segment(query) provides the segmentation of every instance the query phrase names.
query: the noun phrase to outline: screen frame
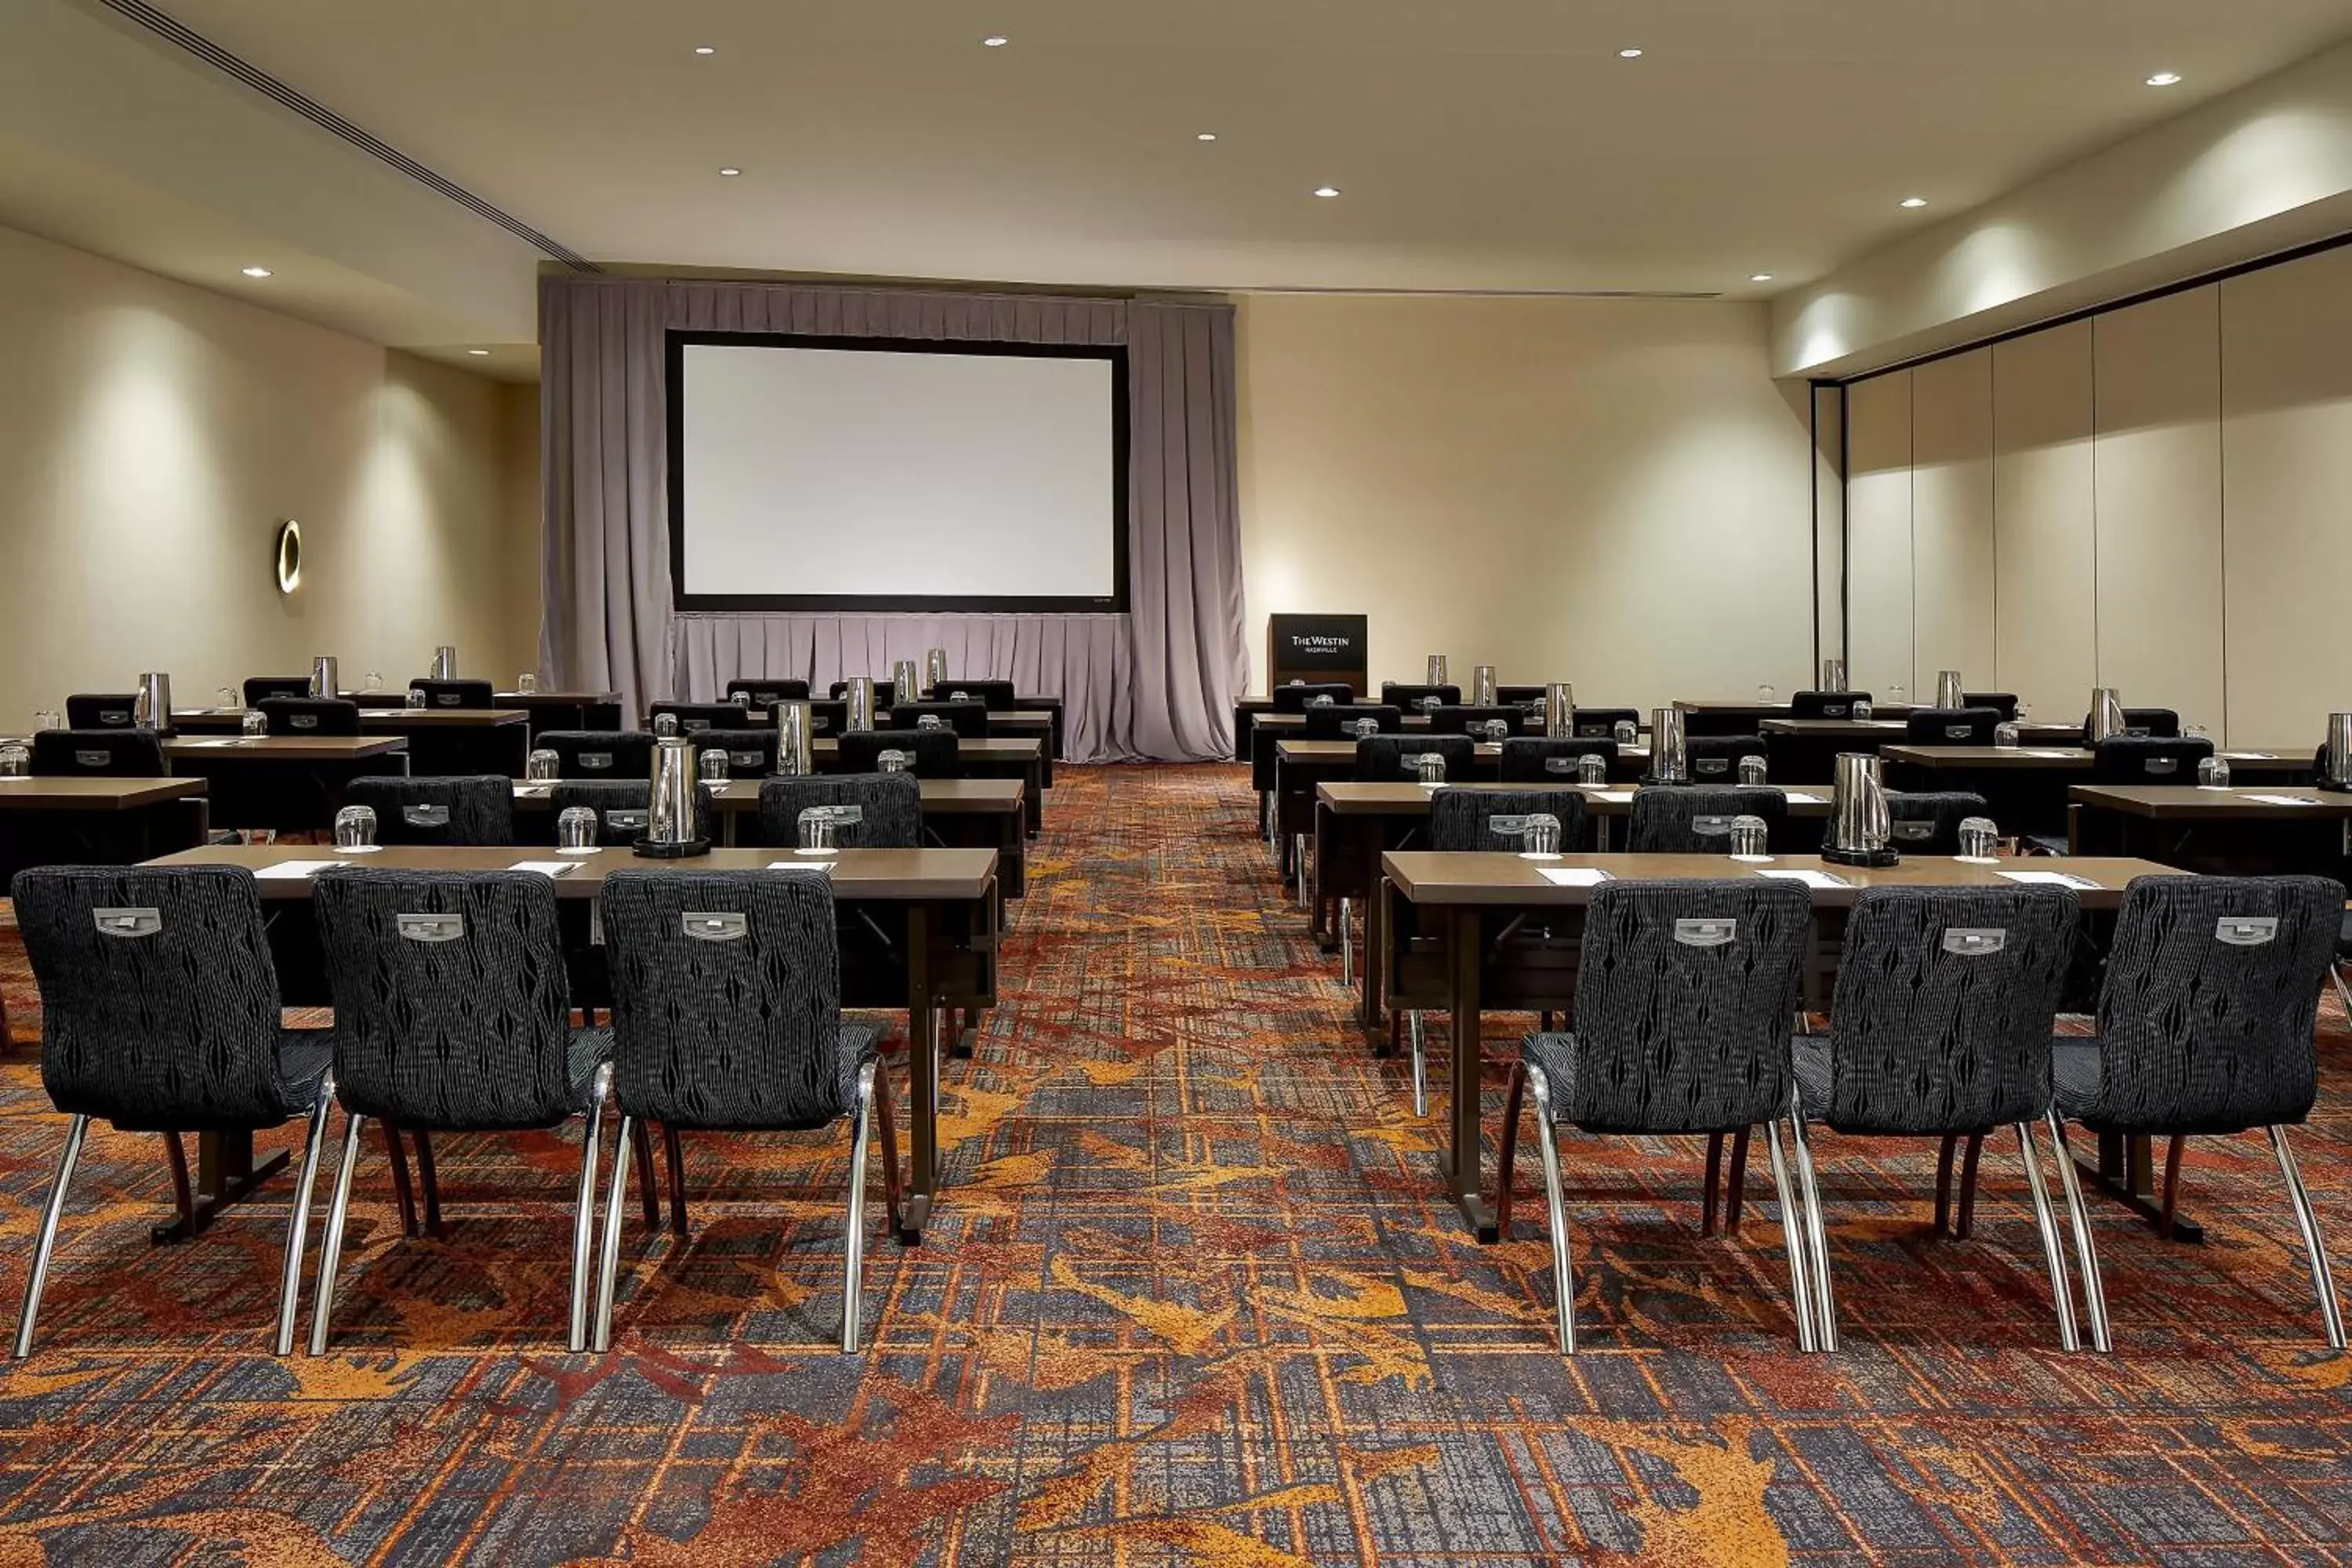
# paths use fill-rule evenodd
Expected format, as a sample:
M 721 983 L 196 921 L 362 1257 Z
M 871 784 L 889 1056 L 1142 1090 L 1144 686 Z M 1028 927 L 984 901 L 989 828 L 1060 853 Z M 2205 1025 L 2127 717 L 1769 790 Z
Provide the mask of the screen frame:
M 665 334 L 667 526 L 672 605 L 677 612 L 801 611 L 949 613 L 1128 614 L 1130 608 L 1131 419 L 1129 351 L 1125 344 L 1081 344 L 730 331 L 670 329 Z M 689 346 L 750 347 L 992 357 L 1100 360 L 1112 365 L 1113 568 L 1115 591 L 1108 595 L 851 595 L 689 594 L 686 588 L 683 449 L 686 416 L 682 398 L 684 352 Z

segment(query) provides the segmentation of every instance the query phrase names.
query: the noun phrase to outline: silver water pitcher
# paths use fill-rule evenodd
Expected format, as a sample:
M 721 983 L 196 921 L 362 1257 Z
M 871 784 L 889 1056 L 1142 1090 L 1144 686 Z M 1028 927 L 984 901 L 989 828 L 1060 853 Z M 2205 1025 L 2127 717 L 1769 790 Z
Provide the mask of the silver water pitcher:
M 2126 725 L 2117 688 L 2095 688 L 2091 699 L 2089 738 L 2093 744 L 2126 733 Z
M 783 699 L 774 703 L 771 710 L 779 732 L 776 770 L 780 776 L 805 776 L 815 772 L 811 702 L 805 699 Z
M 919 701 L 921 698 L 922 689 L 919 683 L 919 667 L 914 659 L 900 659 L 893 662 L 891 681 L 894 706 Z
M 1768 765 L 1766 757 L 1749 754 L 1741 756 L 1738 762 L 1738 778 L 1741 785 L 1763 785 L 1767 781 Z
M 730 761 L 728 753 L 723 747 L 709 747 L 700 751 L 697 757 L 697 773 L 699 780 L 706 783 L 726 783 L 730 776 Z
M 561 756 L 555 750 L 545 748 L 532 749 L 527 758 L 525 778 L 530 782 L 550 782 L 557 780 L 561 773 Z
M 429 678 L 438 682 L 458 679 L 457 649 L 452 645 L 439 645 L 436 649 L 431 662 Z
M 651 769 L 649 810 L 645 832 L 635 844 L 637 855 L 673 859 L 707 853 L 710 846 L 700 823 L 694 742 L 690 738 L 672 735 L 657 739 Z
M 341 696 L 338 660 L 332 656 L 315 656 L 312 664 L 309 694 L 313 700 L 334 700 Z
M 935 693 L 949 679 L 947 651 L 942 647 L 931 647 L 927 652 L 925 659 L 925 690 Z
M 1571 683 L 1567 682 L 1551 682 L 1546 688 L 1544 716 L 1544 734 L 1548 739 L 1570 739 L 1574 733 L 1574 707 Z
M 1427 684 L 1433 686 L 1449 685 L 1447 655 L 1432 653 L 1427 659 Z
M 1477 706 L 1494 706 L 1496 701 L 1496 668 L 1491 665 L 1478 665 L 1474 668 L 1473 690 L 1471 703 Z
M 344 805 L 336 812 L 332 824 L 334 847 L 340 851 L 350 853 L 370 851 L 377 848 L 378 818 L 373 808 L 363 805 Z
M 1893 866 L 1900 859 L 1892 844 L 1892 820 L 1877 755 L 1848 752 L 1836 756 L 1831 827 L 1822 856 L 1826 861 L 1854 866 Z
M 1938 670 L 1936 706 L 1942 709 L 1958 709 L 1966 706 L 1961 671 L 1954 669 Z
M 170 676 L 164 673 L 150 672 L 141 674 L 134 701 L 133 722 L 137 727 L 158 731 L 169 731 L 172 728 L 172 706 Z
M 2317 783 L 2319 788 L 2336 792 L 2352 792 L 2352 711 L 2329 714 L 2325 748 Z
M 1821 665 L 1821 689 L 1828 691 L 1843 691 L 1847 689 L 1847 662 L 1843 658 L 1824 658 Z
M 1662 784 L 1687 784 L 1690 778 L 1685 716 L 1679 709 L 1669 706 L 1654 710 L 1652 752 L 1649 776 L 1652 782 Z
M 846 713 L 845 729 L 851 731 L 870 731 L 875 729 L 875 681 L 868 676 L 851 677 L 846 683 Z

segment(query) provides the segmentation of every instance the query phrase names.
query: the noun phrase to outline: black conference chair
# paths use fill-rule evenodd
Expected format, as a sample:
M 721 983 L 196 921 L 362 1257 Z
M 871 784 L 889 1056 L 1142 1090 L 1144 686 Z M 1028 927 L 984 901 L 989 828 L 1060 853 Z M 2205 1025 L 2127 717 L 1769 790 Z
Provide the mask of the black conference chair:
M 888 710 L 893 706 L 896 694 L 893 680 L 877 678 L 873 681 L 873 702 L 877 710 Z M 828 699 L 845 701 L 849 683 L 845 679 L 833 682 L 828 690 Z
M 866 1185 L 870 1131 L 881 1126 L 886 1202 L 895 1229 L 900 1186 L 890 1096 L 880 1056 L 881 1026 L 843 1019 L 833 895 L 824 879 L 759 872 L 697 873 L 622 871 L 606 878 L 600 899 L 614 972 L 613 1072 L 622 1122 L 604 1231 L 593 1349 L 608 1350 L 631 1131 L 641 1122 L 659 1122 L 667 1131 L 808 1131 L 852 1121 L 841 1350 L 853 1354 L 860 1349 Z M 673 1184 L 680 1187 L 679 1146 L 672 1140 Z
M 1356 702 L 1356 694 L 1351 687 L 1344 683 L 1296 683 L 1276 688 L 1271 694 L 1272 711 L 1277 713 L 1303 713 L 1316 705 L 1318 699 L 1328 699 L 1332 705 L 1350 705 Z
M 518 844 L 512 807 L 513 781 L 502 775 L 422 777 L 369 776 L 352 780 L 344 792 L 345 805 L 366 805 L 375 813 L 379 844 L 453 847 L 494 847 Z
M 577 1115 L 588 1120 L 574 1207 L 568 1349 L 583 1350 L 596 1166 L 611 1072 L 611 1031 L 571 1026 L 568 974 L 558 938 L 554 881 L 531 872 L 410 872 L 335 867 L 316 877 L 313 901 L 334 1005 L 333 1048 L 336 1095 L 348 1113 L 345 1137 L 323 1242 L 310 1345 L 312 1356 L 326 1352 L 350 1193 L 368 1119 L 429 1132 L 522 1131 L 552 1128 Z
M 1380 732 L 1397 732 L 1402 729 L 1402 710 L 1393 705 L 1356 703 L 1307 708 L 1301 732 L 1304 739 L 1318 740 L 1353 738 L 1358 722 L 1370 719 Z
M 1800 690 L 1790 694 L 1790 718 L 1797 720 L 1846 720 L 1853 717 L 1853 705 L 1857 702 L 1867 702 L 1873 700 L 1870 692 L 1856 690 L 1832 691 L 1821 690 Z
M 1436 734 L 1469 734 L 1482 740 L 1486 738 L 1486 728 L 1491 722 L 1501 723 L 1505 738 L 1518 734 L 1525 713 L 1517 708 L 1499 705 L 1482 706 L 1444 704 L 1430 710 L 1430 732 Z
M 1436 685 L 1382 682 L 1379 698 L 1382 705 L 1393 705 L 1409 711 L 1418 711 L 1441 706 L 1460 705 L 1462 699 L 1459 686 L 1451 684 Z
M 659 721 L 665 714 L 676 720 L 679 734 L 691 735 L 713 730 L 728 731 L 756 728 L 745 706 L 732 702 L 701 703 L 657 701 L 648 705 L 648 730 L 659 732 Z
M 491 681 L 485 679 L 417 679 L 411 681 L 409 689 L 424 693 L 424 707 L 429 710 L 487 710 L 495 706 L 495 689 Z
M 929 693 L 929 700 L 952 701 L 979 700 L 989 712 L 1009 712 L 1016 710 L 1017 700 L 1016 684 L 1010 679 L 950 679 Z
M 1761 735 L 1686 736 L 1685 757 L 1693 784 L 1734 784 L 1739 779 L 1738 763 L 1746 757 L 1769 758 L 1768 751 Z
M 1990 807 L 1983 795 L 1964 792 L 1890 792 L 1887 796 L 1893 846 L 1902 853 L 1935 857 L 1955 856 L 1959 853 L 1958 827 L 1969 817 L 1990 817 Z
M 557 753 L 559 777 L 563 779 L 649 781 L 656 737 L 645 731 L 543 731 L 536 739 L 535 745 Z
M 2079 1184 L 2052 1116 L 2051 1037 L 2079 914 L 2073 891 L 2061 888 L 1864 889 L 1846 924 L 1828 1037 L 1800 1037 L 1792 1047 L 1802 1115 L 1843 1136 L 1940 1138 L 1937 1214 L 1943 1215 L 1955 1140 L 1977 1140 L 2004 1125 L 2015 1132 L 2041 1237 L 2063 1350 L 2077 1350 L 2079 1340 L 2062 1243 L 2041 1168 L 2034 1125 L 2050 1125 L 2078 1247 L 2089 1246 Z M 1837 1349 L 1836 1310 L 1822 1221 L 1807 1181 L 1809 1235 L 1822 1349 Z M 2094 1346 L 2107 1349 L 2104 1314 L 2092 1310 Z M 1801 1135 L 1798 1157 L 1801 1169 L 1811 1162 Z
M 52 867 L 22 871 L 12 884 L 15 914 L 42 1003 L 42 1081 L 54 1107 L 71 1120 L 37 1236 L 12 1353 L 28 1355 L 61 1214 L 89 1121 L 95 1117 L 125 1132 L 162 1132 L 170 1160 L 183 1226 L 193 1232 L 198 1220 L 180 1136 L 186 1132 L 264 1131 L 307 1114 L 310 1123 L 293 1200 L 280 1286 L 275 1353 L 291 1352 L 306 1225 L 332 1091 L 325 1032 L 286 1029 L 260 901 L 251 872 L 228 867 L 99 868 Z
M 1810 922 L 1810 895 L 1801 884 L 1752 879 L 1720 881 L 1610 882 L 1595 889 L 1588 907 L 1572 1033 L 1528 1035 L 1510 1080 L 1499 1143 L 1496 1218 L 1504 1237 L 1510 1235 L 1516 1145 L 1523 1096 L 1531 1089 L 1544 1176 L 1560 1350 L 1575 1353 L 1574 1287 L 1557 1126 L 1566 1124 L 1594 1134 L 1724 1136 L 1765 1128 L 1783 1228 L 1800 1350 L 1815 1349 L 1806 1226 L 1787 1176 L 1780 1128 L 1795 1106 L 1788 1021 L 1796 1004 Z M 1811 1173 L 1800 1143 L 1799 1181 L 1810 1199 Z
M 2182 732 L 2178 710 L 2160 708 L 2126 708 L 2122 710 L 2126 735 L 2130 737 L 2179 738 Z M 2082 745 L 2092 746 L 2090 717 L 2086 714 L 2081 728 Z
M 68 695 L 66 700 L 67 727 L 77 730 L 130 729 L 134 725 L 136 694 L 100 694 L 78 693 Z
M 34 775 L 56 777 L 160 778 L 169 774 L 161 740 L 153 731 L 135 730 L 97 730 L 69 729 L 41 731 L 32 737 L 29 765 Z
M 307 698 L 310 696 L 310 682 L 308 677 L 290 676 L 287 677 L 248 677 L 242 682 L 242 689 L 245 706 L 248 708 L 258 708 L 261 703 L 272 698 Z
M 270 698 L 257 705 L 267 720 L 268 735 L 299 738 L 354 737 L 362 734 L 361 710 L 357 702 L 340 699 Z
M 1787 830 L 1787 799 L 1781 789 L 1764 786 L 1644 785 L 1633 795 L 1627 849 L 1633 853 L 1727 854 L 1733 820 L 1739 816 L 1755 816 L 1766 823 L 1769 844 L 1781 841 Z
M 1380 734 L 1357 742 L 1356 778 L 1364 782 L 1416 782 L 1419 776 L 1415 762 L 1420 756 L 1434 754 L 1444 760 L 1446 782 L 1468 781 L 1475 771 L 1475 742 L 1466 736 L 1428 736 L 1406 734 Z
M 1517 708 L 1524 711 L 1542 712 L 1548 700 L 1548 688 L 1544 685 L 1497 685 L 1496 695 L 1496 703 L 1506 706 Z
M 1638 764 L 1622 762 L 1614 741 L 1589 739 L 1557 739 L 1517 736 L 1502 742 L 1498 778 L 1507 783 L 1573 782 L 1579 777 L 1579 760 L 1585 755 L 1598 755 L 1605 761 L 1607 780 L 1628 783 L 1639 770 Z
M 852 773 L 879 773 L 883 753 L 894 751 L 906 754 L 917 778 L 954 778 L 963 776 L 960 738 L 950 730 L 896 730 L 851 731 L 839 738 L 839 770 Z
M 2210 739 L 2125 735 L 2104 740 L 2096 744 L 2089 783 L 2106 784 L 2196 784 L 2198 763 L 2215 754 Z
M 1998 713 L 2001 721 L 2014 721 L 2017 718 L 2020 699 L 2017 694 L 2007 692 L 1977 692 L 1962 691 L 1963 707 L 1969 709 L 1990 708 Z
M 988 709 L 977 700 L 936 701 L 915 701 L 898 704 L 889 710 L 892 729 L 923 729 L 921 720 L 927 716 L 943 722 L 961 739 L 982 740 L 987 737 L 989 731 Z
M 844 700 L 813 699 L 810 703 L 812 736 L 815 738 L 837 738 L 847 731 L 847 703 Z
M 697 761 L 712 750 L 721 751 L 727 758 L 729 777 L 740 779 L 761 778 L 774 773 L 781 739 L 780 733 L 772 729 L 712 730 L 699 732 L 696 739 Z
M 1992 746 L 1995 728 L 2004 721 L 1997 709 L 1974 707 L 1962 709 L 1921 708 L 1913 710 L 1906 718 L 1905 739 L 1909 744 L 1937 746 Z
M 1577 738 L 1594 739 L 1613 739 L 1616 735 L 1616 727 L 1620 722 L 1633 724 L 1638 735 L 1642 721 L 1639 710 L 1629 708 L 1588 708 L 1580 706 L 1573 710 L 1573 728 Z
M 730 679 L 724 689 L 724 695 L 730 703 L 740 697 L 746 699 L 750 707 L 765 710 L 778 701 L 808 699 L 812 689 L 808 680 L 794 679 Z
M 837 847 L 866 848 L 915 848 L 922 846 L 920 785 L 917 779 L 905 773 L 832 774 L 771 778 L 762 783 L 760 796 L 760 831 L 763 844 L 785 847 L 798 846 L 801 814 L 817 807 L 856 807 L 860 815 L 837 829 Z
M 2245 879 L 2165 876 L 2137 879 L 2126 889 L 2095 1014 L 2096 1037 L 2059 1039 L 2053 1046 L 2056 1116 L 2101 1134 L 2164 1136 L 2169 1140 L 2162 1198 L 2162 1227 L 2168 1230 L 2175 1205 L 2183 1143 L 2188 1135 L 2233 1135 L 2259 1128 L 2267 1132 L 2301 1233 L 2327 1343 L 2340 1352 L 2347 1344 L 2323 1237 L 2285 1133 L 2305 1121 L 2317 1098 L 2315 1033 L 2318 993 L 2336 950 L 2347 889 L 2333 879 L 2302 877 Z M 2094 1325 L 2105 1325 L 2104 1290 L 2086 1228 L 2076 1216 Z

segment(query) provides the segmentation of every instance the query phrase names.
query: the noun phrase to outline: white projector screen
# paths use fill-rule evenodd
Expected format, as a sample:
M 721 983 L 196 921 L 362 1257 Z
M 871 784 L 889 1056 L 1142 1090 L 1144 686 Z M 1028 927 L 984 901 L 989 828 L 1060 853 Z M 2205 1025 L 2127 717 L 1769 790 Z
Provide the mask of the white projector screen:
M 669 336 L 671 539 L 676 604 L 680 609 L 1099 610 L 1126 608 L 1126 369 L 1123 348 L 673 332 Z

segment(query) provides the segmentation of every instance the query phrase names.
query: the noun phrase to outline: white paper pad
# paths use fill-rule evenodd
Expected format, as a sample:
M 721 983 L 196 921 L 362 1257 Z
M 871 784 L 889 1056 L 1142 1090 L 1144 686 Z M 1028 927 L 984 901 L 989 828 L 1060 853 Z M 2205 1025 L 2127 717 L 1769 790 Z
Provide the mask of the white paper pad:
M 2057 886 L 2086 890 L 2098 889 L 2100 884 L 2091 879 L 2066 873 L 2052 871 L 2004 871 L 1998 874 L 2006 879 L 2025 884 Z
M 771 870 L 791 872 L 804 872 L 829 876 L 833 868 L 833 862 L 827 860 L 773 861 L 766 868 Z
M 2065 760 L 2075 753 L 2063 751 L 2043 750 L 2027 750 L 2020 754 L 2039 759 L 2056 760 Z
M 512 864 L 508 869 L 518 871 L 534 872 L 551 877 L 558 876 L 572 868 L 574 862 L 553 860 L 523 860 Z
M 2280 805 L 2301 806 L 2311 805 L 2309 801 L 2296 797 L 2267 794 L 2251 794 L 2241 798 L 2265 804 Z
M 256 879 L 307 879 L 320 870 L 338 864 L 331 860 L 298 859 L 279 862 L 258 869 L 255 872 Z
M 1538 873 L 1551 884 L 1567 887 L 1594 887 L 1612 879 L 1608 871 L 1595 868 L 1540 868 Z
M 202 748 L 221 748 L 236 746 L 242 743 L 244 737 L 232 738 L 194 739 L 179 742 L 184 746 Z
M 1597 801 L 1622 804 L 1630 804 L 1633 798 L 1633 791 L 1610 790 L 1592 791 L 1590 797 Z
M 1798 791 L 1784 791 L 1785 798 L 1790 802 L 1819 805 L 1827 803 L 1826 797 L 1809 793 Z
M 1804 868 L 1792 868 L 1760 871 L 1758 875 L 1767 878 L 1799 881 L 1810 888 L 1820 889 L 1845 888 L 1852 885 L 1843 879 L 1832 873 Z
M 522 797 L 535 797 L 551 794 L 551 785 L 544 784 L 517 785 L 516 795 Z

